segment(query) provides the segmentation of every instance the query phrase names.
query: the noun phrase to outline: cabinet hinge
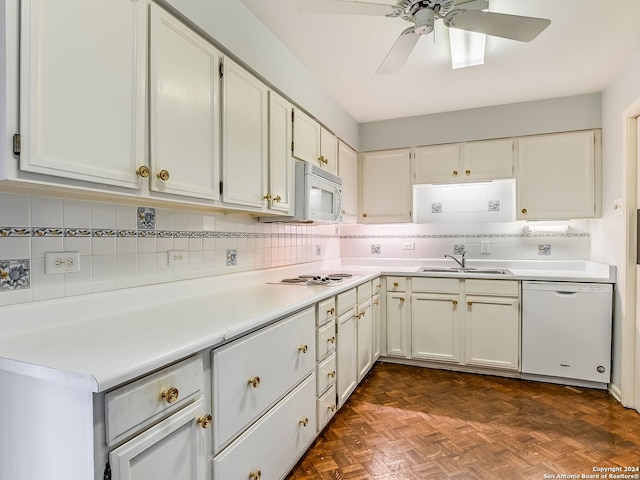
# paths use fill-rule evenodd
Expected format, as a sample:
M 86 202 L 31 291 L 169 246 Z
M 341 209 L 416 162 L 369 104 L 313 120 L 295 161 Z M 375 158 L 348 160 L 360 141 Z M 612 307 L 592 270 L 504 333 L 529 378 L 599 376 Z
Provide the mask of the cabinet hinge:
M 223 191 L 223 182 L 224 181 L 220 180 L 219 185 L 219 194 L 222 195 Z
M 222 61 L 220 61 L 219 64 L 219 77 L 222 78 L 224 74 L 224 66 Z
M 19 134 L 14 134 L 13 139 L 13 153 L 16 155 L 20 155 L 21 151 L 21 135 Z
M 295 110 L 292 109 L 291 112 L 291 121 L 294 122 L 295 118 Z
M 109 462 L 107 462 L 105 468 L 103 476 L 103 480 L 110 480 L 112 479 L 111 470 Z
M 294 141 L 292 141 L 291 144 L 291 149 L 292 155 L 295 151 L 294 144 Z

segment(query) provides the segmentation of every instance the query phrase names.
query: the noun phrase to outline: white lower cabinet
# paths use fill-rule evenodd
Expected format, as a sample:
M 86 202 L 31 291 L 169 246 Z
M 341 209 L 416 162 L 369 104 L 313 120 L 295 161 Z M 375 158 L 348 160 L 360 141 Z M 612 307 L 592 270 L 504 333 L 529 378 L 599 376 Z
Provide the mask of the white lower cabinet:
M 338 317 L 337 324 L 337 375 L 338 403 L 341 407 L 358 384 L 358 361 L 357 354 L 358 338 L 356 308 L 355 305 Z
M 386 277 L 386 287 L 385 332 L 386 355 L 396 357 L 403 357 L 408 358 L 410 355 L 409 347 L 410 333 L 409 314 L 407 296 L 407 279 L 403 277 Z
M 316 350 L 315 307 L 310 307 L 283 320 L 214 350 L 212 362 L 213 385 L 214 453 L 218 453 L 244 430 L 276 403 L 292 388 L 316 368 Z M 315 399 L 310 403 L 315 404 Z
M 205 480 L 210 459 L 210 436 L 208 428 L 212 418 L 206 414 L 204 398 L 200 397 L 197 401 L 178 411 L 165 420 L 155 425 L 111 452 L 109 458 L 112 480 L 176 480 Z
M 459 336 L 459 322 L 458 295 L 444 294 L 421 294 L 415 293 L 411 295 L 412 307 L 411 317 L 412 331 L 412 357 L 420 359 L 451 362 L 458 363 L 460 359 Z
M 226 449 L 213 459 L 213 480 L 276 480 L 284 478 L 316 436 L 316 382 L 315 375 L 311 374 L 279 403 L 262 417 Z

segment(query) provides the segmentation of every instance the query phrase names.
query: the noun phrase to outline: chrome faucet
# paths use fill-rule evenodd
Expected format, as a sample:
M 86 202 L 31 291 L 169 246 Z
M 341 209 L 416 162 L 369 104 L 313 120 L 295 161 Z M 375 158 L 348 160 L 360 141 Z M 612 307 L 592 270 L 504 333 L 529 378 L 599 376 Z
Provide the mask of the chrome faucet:
M 444 255 L 445 258 L 449 258 L 453 259 L 463 270 L 465 267 L 465 259 L 466 251 L 463 251 L 461 255 L 461 259 L 459 261 L 455 256 L 447 254 Z

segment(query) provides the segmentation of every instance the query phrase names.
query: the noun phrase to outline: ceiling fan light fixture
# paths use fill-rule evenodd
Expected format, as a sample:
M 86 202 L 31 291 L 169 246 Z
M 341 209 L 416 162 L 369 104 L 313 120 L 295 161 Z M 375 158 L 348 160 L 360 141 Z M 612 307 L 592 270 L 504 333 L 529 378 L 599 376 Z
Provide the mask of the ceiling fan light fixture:
M 425 35 L 433 32 L 434 28 L 435 12 L 428 8 L 422 8 L 415 13 L 415 24 L 414 33 L 421 35 Z
M 463 30 L 455 28 L 449 28 L 449 32 L 451 51 L 451 55 L 452 69 L 456 69 L 480 65 L 484 64 L 484 60 L 486 36 L 485 34 Z

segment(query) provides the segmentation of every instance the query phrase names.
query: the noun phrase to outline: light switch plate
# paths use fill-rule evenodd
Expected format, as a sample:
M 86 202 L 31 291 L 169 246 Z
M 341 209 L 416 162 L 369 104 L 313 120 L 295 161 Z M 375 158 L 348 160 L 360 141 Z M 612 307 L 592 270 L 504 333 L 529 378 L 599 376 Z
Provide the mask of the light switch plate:
M 490 254 L 490 241 L 486 240 L 487 241 L 481 241 L 481 254 Z

